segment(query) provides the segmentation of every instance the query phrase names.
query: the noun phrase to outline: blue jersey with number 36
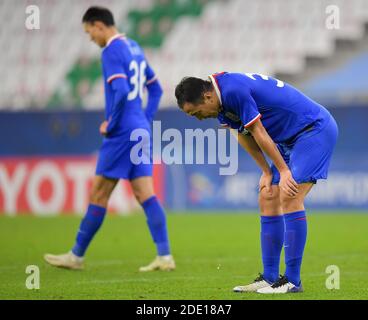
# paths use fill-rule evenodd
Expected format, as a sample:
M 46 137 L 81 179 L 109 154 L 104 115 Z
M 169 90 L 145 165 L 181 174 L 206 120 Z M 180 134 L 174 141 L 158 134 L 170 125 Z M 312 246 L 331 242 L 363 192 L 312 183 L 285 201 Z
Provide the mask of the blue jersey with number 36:
M 209 76 L 210 79 L 214 86 L 221 103 L 223 110 L 219 118 L 220 122 L 226 122 L 226 118 L 238 117 L 242 124 L 246 128 L 250 126 L 256 121 L 261 118 L 262 123 L 274 142 L 281 143 L 286 141 L 314 122 L 316 127 L 320 126 L 322 128 L 326 119 L 330 117 L 329 112 L 322 106 L 309 98 L 292 86 L 277 79 L 265 75 L 245 73 L 230 73 L 224 72 Z
M 143 52 L 139 45 L 133 40 L 121 35 L 117 35 L 111 39 L 102 52 L 102 65 L 104 81 L 105 97 L 105 119 L 109 121 L 113 112 L 114 102 L 114 91 L 112 87 L 113 80 L 119 78 L 126 79 L 129 87 L 129 93 L 125 102 L 123 100 L 123 105 L 118 107 L 122 108 L 122 113 L 114 130 L 114 135 L 128 134 L 136 128 L 150 128 L 142 108 L 142 99 L 145 87 L 150 83 L 156 80 L 154 72 L 148 64 L 146 60 Z

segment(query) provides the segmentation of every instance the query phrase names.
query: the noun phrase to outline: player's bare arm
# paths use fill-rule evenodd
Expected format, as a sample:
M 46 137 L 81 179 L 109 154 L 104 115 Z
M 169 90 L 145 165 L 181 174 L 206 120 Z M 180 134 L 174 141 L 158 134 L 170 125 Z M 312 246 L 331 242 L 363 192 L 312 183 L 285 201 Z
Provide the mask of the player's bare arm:
M 265 187 L 267 192 L 271 192 L 272 173 L 269 165 L 262 151 L 254 139 L 251 135 L 245 135 L 236 131 L 236 130 L 231 129 L 232 134 L 237 135 L 239 144 L 243 147 L 254 160 L 261 169 L 262 171 L 262 175 L 259 182 L 259 192 Z
M 298 185 L 292 176 L 291 172 L 288 167 L 281 155 L 274 142 L 269 135 L 262 124 L 261 120 L 258 120 L 246 129 L 252 134 L 255 141 L 263 152 L 271 159 L 280 173 L 280 180 L 279 187 L 287 194 L 292 197 L 296 196 L 298 192 Z

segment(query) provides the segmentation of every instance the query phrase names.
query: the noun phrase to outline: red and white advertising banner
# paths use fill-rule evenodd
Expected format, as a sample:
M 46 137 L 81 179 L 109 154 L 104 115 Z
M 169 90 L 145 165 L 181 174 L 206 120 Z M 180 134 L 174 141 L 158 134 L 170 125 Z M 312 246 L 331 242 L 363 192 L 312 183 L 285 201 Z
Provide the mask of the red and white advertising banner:
M 88 198 L 95 170 L 96 158 L 92 156 L 74 157 L 58 157 L 0 158 L 0 214 L 10 215 L 25 214 L 30 214 L 42 216 L 49 216 L 61 214 L 67 214 L 84 213 L 88 204 Z M 128 181 L 121 180 L 116 187 L 109 202 L 109 212 L 120 214 L 127 214 L 139 208 L 138 204 L 132 192 Z M 163 202 L 164 169 L 162 165 L 154 165 L 154 172 L 155 192 Z

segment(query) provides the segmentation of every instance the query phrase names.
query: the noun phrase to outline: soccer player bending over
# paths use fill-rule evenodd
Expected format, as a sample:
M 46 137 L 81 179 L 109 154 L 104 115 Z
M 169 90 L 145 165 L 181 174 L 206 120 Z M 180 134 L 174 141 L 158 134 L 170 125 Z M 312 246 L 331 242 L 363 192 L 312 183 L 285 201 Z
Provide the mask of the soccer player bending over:
M 250 154 L 262 171 L 259 183 L 259 204 L 261 216 L 261 241 L 263 272 L 250 284 L 233 288 L 234 292 L 283 293 L 303 291 L 300 274 L 303 255 L 307 234 L 307 225 L 304 199 L 318 179 L 327 179 L 329 163 L 337 139 L 338 129 L 335 120 L 325 108 L 312 100 L 293 87 L 279 80 L 264 75 L 223 72 L 209 76 L 209 81 L 191 77 L 185 78 L 177 85 L 175 93 L 179 107 L 186 113 L 199 119 L 218 118 L 222 126 L 230 128 L 237 134 L 240 145 Z M 280 253 L 284 246 L 286 270 L 284 276 L 279 276 Z M 269 157 L 272 161 L 271 167 L 264 156 Z
M 153 71 L 146 60 L 143 51 L 136 42 L 119 33 L 115 27 L 112 13 L 107 9 L 99 7 L 91 7 L 85 13 L 82 20 L 85 31 L 96 44 L 102 48 L 102 64 L 106 105 L 105 120 L 100 126 L 100 133 L 105 137 L 99 153 L 96 171 L 90 196 L 88 208 L 77 235 L 75 245 L 69 253 L 61 255 L 45 254 L 45 260 L 52 265 L 73 269 L 82 269 L 85 252 L 93 237 L 100 227 L 104 219 L 109 198 L 119 179 L 128 179 L 136 198 L 143 208 L 147 218 L 148 227 L 157 249 L 157 256 L 152 263 L 139 269 L 140 271 L 169 270 L 175 269 L 175 263 L 171 255 L 164 211 L 154 193 L 152 178 L 152 152 L 150 139 L 143 143 L 149 143 L 146 149 L 151 150 L 150 155 L 141 155 L 149 157 L 145 162 L 138 164 L 130 159 L 130 151 L 136 142 L 130 141 L 130 135 L 134 129 L 144 129 L 151 135 L 151 123 L 157 110 L 162 93 L 161 87 Z M 148 91 L 148 101 L 145 113 L 142 108 L 142 98 L 144 86 Z

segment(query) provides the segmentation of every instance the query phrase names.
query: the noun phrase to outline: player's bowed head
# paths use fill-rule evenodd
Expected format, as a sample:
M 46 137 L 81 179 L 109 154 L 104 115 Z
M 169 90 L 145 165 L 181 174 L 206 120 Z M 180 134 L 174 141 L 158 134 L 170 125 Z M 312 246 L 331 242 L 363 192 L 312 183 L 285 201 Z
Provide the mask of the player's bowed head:
M 200 120 L 211 118 L 216 118 L 221 110 L 221 103 L 211 82 L 209 81 L 194 77 L 184 77 L 181 81 L 176 87 L 175 92 L 176 97 L 178 106 L 186 113 L 191 116 L 193 116 Z
M 105 47 L 109 39 L 113 36 L 118 33 L 117 29 L 116 29 L 113 15 L 111 11 L 106 8 L 102 7 L 95 6 L 89 8 L 85 13 L 82 19 L 83 26 L 86 33 L 90 35 L 90 40 L 94 42 L 101 48 Z

